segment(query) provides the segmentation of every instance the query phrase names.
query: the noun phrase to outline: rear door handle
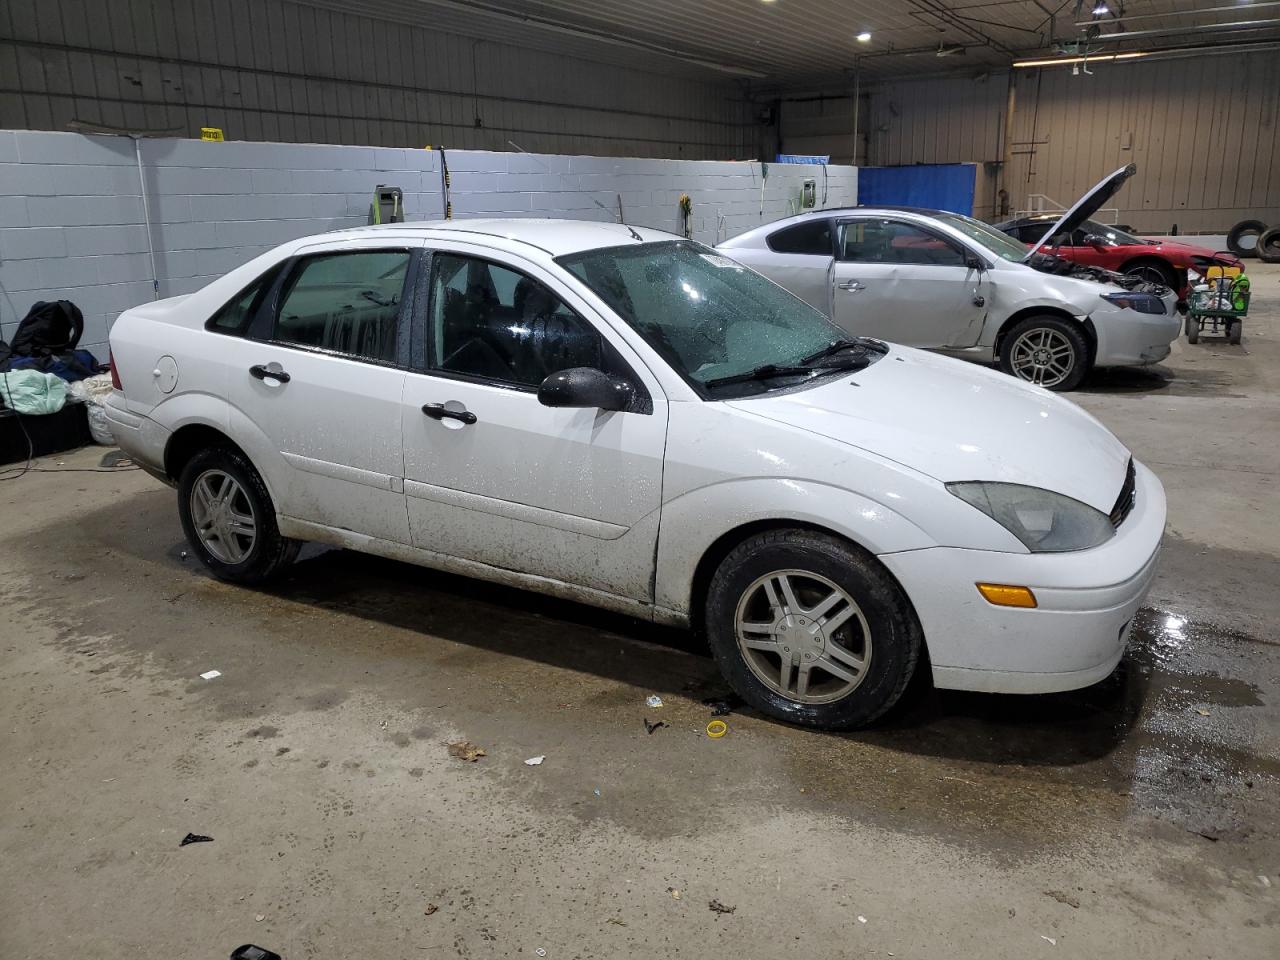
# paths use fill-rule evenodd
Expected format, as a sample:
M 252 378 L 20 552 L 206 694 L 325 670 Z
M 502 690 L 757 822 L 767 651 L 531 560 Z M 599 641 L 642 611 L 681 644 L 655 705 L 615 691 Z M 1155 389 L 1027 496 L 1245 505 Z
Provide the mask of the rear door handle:
M 446 408 L 443 404 L 435 403 L 433 404 L 424 404 L 421 409 L 423 414 L 435 420 L 442 420 L 446 418 L 458 420 L 467 425 L 471 425 L 477 422 L 476 414 L 466 410 L 454 410 Z
M 288 383 L 291 379 L 290 375 L 281 368 L 279 364 L 274 362 L 266 365 L 259 364 L 249 367 L 249 373 L 255 378 L 261 380 L 272 379 L 282 383 Z
M 837 288 L 845 291 L 858 292 L 865 289 L 865 286 L 856 280 L 848 280 L 837 284 Z

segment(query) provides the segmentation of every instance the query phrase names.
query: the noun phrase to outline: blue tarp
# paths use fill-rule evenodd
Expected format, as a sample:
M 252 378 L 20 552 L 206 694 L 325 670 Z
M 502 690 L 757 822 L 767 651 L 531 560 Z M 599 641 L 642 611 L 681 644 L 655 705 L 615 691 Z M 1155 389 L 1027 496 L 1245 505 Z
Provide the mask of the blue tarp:
M 973 211 L 976 171 L 976 164 L 921 164 L 908 166 L 876 167 L 861 167 L 858 171 L 858 199 L 861 206 L 909 206 L 945 210 L 971 216 Z

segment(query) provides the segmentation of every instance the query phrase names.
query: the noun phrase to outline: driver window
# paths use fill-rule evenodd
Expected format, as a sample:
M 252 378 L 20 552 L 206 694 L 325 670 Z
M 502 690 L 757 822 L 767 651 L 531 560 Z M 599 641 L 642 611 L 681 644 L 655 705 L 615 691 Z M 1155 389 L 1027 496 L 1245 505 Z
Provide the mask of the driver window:
M 403 250 L 322 254 L 300 260 L 285 286 L 272 338 L 278 342 L 330 351 L 375 361 L 392 362 L 396 356 L 397 324 L 404 285 L 411 254 Z
M 961 251 L 946 241 L 914 225 L 899 221 L 887 220 L 865 220 L 847 223 L 842 226 L 840 244 L 840 259 L 845 262 L 914 265 L 964 266 L 965 259 Z
M 541 283 L 517 271 L 481 259 L 440 252 L 432 257 L 431 335 L 433 347 L 432 366 L 440 371 L 534 389 L 550 374 L 573 367 L 611 368 L 610 352 L 597 331 Z

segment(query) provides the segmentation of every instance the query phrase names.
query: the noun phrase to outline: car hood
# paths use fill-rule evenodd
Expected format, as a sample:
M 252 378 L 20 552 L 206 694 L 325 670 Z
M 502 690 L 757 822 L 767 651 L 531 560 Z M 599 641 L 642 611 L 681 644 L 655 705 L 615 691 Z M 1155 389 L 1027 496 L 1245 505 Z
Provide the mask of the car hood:
M 1124 482 L 1130 452 L 1099 422 L 1075 404 L 1048 391 L 966 362 L 895 346 L 887 356 L 866 369 L 808 389 L 729 401 L 734 408 L 839 441 L 901 464 L 943 482 L 978 480 L 1023 484 L 1058 492 L 1109 513 Z
M 1125 182 L 1137 172 L 1136 164 L 1129 164 L 1112 173 L 1084 195 L 1054 223 L 1030 250 L 1024 260 L 1028 261 L 1035 255 L 1051 236 L 1073 231 L 1094 214 L 1121 189 Z

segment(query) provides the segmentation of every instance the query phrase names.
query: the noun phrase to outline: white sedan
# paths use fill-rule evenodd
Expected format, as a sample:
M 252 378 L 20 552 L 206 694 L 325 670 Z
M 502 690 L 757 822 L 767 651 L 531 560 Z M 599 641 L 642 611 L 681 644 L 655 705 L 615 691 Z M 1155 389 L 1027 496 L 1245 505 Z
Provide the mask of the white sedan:
M 1165 359 L 1182 326 L 1174 290 L 1146 280 L 1072 262 L 1039 252 L 1047 237 L 1070 232 L 1112 197 L 1137 170 L 1130 164 L 1103 180 L 1054 223 L 1045 224 L 1042 241 L 1030 247 L 975 219 L 943 211 L 905 208 L 817 210 L 762 226 L 720 244 L 719 250 L 779 283 L 833 319 L 850 336 L 872 336 L 977 361 L 998 363 L 1006 373 L 1058 391 L 1076 389 L 1093 367 L 1147 365 Z
M 823 315 L 763 277 L 702 245 L 653 230 L 601 223 L 478 220 L 355 229 L 286 243 L 190 295 L 140 306 L 123 314 L 110 331 L 116 389 L 107 409 L 118 443 L 152 474 L 177 488 L 180 519 L 195 555 L 220 579 L 256 584 L 281 571 L 304 541 L 317 541 L 528 588 L 667 623 L 704 630 L 725 678 L 751 704 L 776 718 L 845 729 L 873 721 L 893 705 L 922 661 L 939 687 L 1024 693 L 1071 689 L 1103 679 L 1120 660 L 1131 620 L 1149 587 L 1166 519 L 1161 483 L 1091 416 L 1050 392 L 952 359 L 846 335 Z

